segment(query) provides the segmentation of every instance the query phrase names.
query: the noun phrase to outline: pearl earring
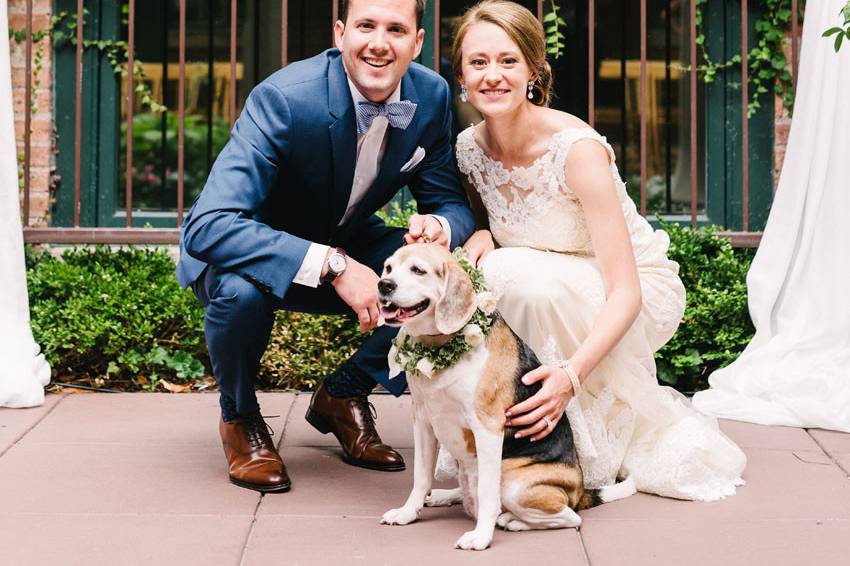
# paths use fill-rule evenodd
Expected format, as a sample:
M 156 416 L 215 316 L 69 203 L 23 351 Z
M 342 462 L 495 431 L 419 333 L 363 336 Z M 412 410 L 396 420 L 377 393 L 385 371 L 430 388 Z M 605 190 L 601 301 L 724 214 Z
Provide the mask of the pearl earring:
M 532 100 L 534 96 L 533 91 L 533 87 L 535 83 L 536 82 L 532 80 L 528 82 L 528 90 L 527 99 Z
M 463 86 L 462 84 L 461 89 L 460 100 L 465 103 L 468 102 L 468 93 L 467 89 L 464 84 Z

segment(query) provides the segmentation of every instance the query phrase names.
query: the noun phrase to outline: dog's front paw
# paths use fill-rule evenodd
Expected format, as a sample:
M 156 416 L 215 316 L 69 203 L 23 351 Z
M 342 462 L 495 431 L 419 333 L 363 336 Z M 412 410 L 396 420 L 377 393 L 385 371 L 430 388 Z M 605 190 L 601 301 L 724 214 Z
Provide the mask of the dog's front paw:
M 455 547 L 464 550 L 484 550 L 489 546 L 492 540 L 492 534 L 481 533 L 475 530 L 464 533 L 456 542 Z
M 430 507 L 438 507 L 449 506 L 461 503 L 463 498 L 461 489 L 460 487 L 452 489 L 433 489 L 425 499 L 425 506 Z
M 382 524 L 393 525 L 405 525 L 414 522 L 418 517 L 418 510 L 405 507 L 390 510 L 383 514 L 381 521 Z

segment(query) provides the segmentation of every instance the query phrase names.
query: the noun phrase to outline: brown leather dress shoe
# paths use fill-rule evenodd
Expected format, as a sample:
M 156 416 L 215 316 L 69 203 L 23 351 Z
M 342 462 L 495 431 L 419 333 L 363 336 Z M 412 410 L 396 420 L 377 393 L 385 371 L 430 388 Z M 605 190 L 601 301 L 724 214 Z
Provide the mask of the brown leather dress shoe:
M 401 455 L 389 446 L 383 444 L 375 428 L 373 409 L 366 396 L 347 398 L 335 398 L 329 395 L 323 382 L 312 396 L 306 419 L 311 425 L 324 434 L 332 432 L 340 443 L 344 452 L 343 459 L 348 464 L 381 471 L 400 471 L 405 469 L 404 461 Z
M 229 476 L 231 483 L 241 487 L 262 492 L 284 492 L 290 490 L 291 484 L 284 464 L 272 441 L 268 426 L 261 415 L 257 414 L 226 422 L 221 418 L 219 428 L 224 450 L 229 466 Z

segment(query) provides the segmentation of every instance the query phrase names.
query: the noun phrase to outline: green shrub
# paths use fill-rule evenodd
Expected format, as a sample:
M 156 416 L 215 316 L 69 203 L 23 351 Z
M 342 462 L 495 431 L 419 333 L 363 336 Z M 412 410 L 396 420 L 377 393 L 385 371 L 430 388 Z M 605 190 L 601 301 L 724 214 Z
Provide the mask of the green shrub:
M 157 388 L 161 378 L 188 383 L 210 373 L 203 333 L 203 312 L 191 292 L 181 290 L 174 276 L 174 263 L 163 250 L 133 248 L 114 251 L 104 247 L 85 250 L 67 250 L 60 259 L 47 253 L 26 255 L 33 333 L 41 345 L 58 381 L 70 381 L 126 390 Z M 680 263 L 680 274 L 689 295 L 683 323 L 669 343 L 656 354 L 659 380 L 688 393 L 705 387 L 707 374 L 735 359 L 752 337 L 753 329 L 748 313 L 745 277 L 753 254 L 752 250 L 736 250 L 712 228 L 691 229 L 664 224 L 671 239 L 670 258 Z M 324 316 L 279 312 L 259 372 L 260 388 L 312 389 L 323 375 L 333 370 L 358 347 L 364 338 L 352 316 Z M 392 208 L 390 222 L 403 226 L 413 207 Z
M 163 250 L 132 248 L 114 251 L 105 246 L 93 249 L 70 249 L 58 259 L 47 252 L 29 256 L 27 274 L 33 333 L 59 380 L 85 380 L 101 386 L 113 381 L 115 386 L 133 388 L 133 379 L 142 376 L 144 380 L 136 382 L 155 387 L 159 376 L 183 382 L 204 376 L 206 355 L 203 337 L 203 312 L 191 292 L 181 290 L 174 276 L 174 263 Z
M 711 372 L 732 362 L 741 352 L 753 336 L 754 330 L 748 311 L 746 277 L 753 255 L 753 250 L 734 249 L 728 240 L 717 235 L 718 227 L 705 227 L 696 230 L 662 223 L 671 240 L 669 257 L 680 264 L 679 273 L 687 292 L 687 303 L 683 322 L 674 336 L 656 355 L 659 382 L 671 384 L 681 391 L 693 392 L 707 387 L 707 377 Z
M 262 360 L 259 378 L 260 385 L 267 388 L 290 389 L 314 389 L 322 376 L 332 371 L 356 350 L 366 336 L 359 332 L 357 323 L 353 316 L 321 316 L 299 313 L 279 311 L 277 315 L 268 347 Z

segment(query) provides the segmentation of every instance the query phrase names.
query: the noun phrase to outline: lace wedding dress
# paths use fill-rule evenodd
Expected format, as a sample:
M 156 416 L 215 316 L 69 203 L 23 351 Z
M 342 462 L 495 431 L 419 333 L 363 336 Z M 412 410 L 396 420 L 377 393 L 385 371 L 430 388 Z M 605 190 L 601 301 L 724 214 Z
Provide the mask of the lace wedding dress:
M 685 397 L 669 387 L 658 386 L 653 354 L 671 338 L 683 315 L 686 294 L 678 275 L 678 265 L 666 257 L 669 241 L 666 232 L 655 230 L 639 215 L 618 174 L 612 149 L 603 137 L 590 128 L 570 128 L 553 135 L 547 152 L 529 166 L 509 169 L 487 156 L 474 140 L 472 127 L 459 134 L 457 142 L 458 165 L 481 196 L 489 218 L 491 233 L 500 247 L 486 256 L 480 264 L 489 286 L 499 297 L 498 308 L 505 320 L 544 361 L 569 358 L 588 335 L 605 300 L 605 289 L 579 199 L 566 185 L 564 169 L 567 154 L 574 143 L 585 138 L 597 141 L 608 151 L 619 199 L 630 233 L 642 289 L 643 304 L 639 316 L 625 336 L 584 381 L 582 390 L 567 409 L 587 487 L 599 487 L 613 483 L 619 477 L 632 476 L 639 491 L 683 499 L 714 500 L 734 494 L 747 460 L 741 450 L 720 431 L 715 420 L 696 411 Z

